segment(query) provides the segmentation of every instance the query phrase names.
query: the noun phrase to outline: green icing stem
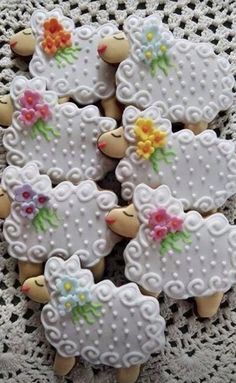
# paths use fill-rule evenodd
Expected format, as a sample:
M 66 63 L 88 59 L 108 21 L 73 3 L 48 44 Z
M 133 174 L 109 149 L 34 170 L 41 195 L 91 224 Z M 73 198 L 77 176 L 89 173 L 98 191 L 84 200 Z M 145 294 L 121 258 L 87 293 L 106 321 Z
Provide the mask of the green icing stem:
M 100 310 L 102 306 L 101 304 L 92 302 L 89 302 L 82 306 L 78 305 L 72 309 L 72 318 L 73 322 L 76 322 L 82 318 L 89 324 L 94 324 L 97 318 L 101 317 L 101 313 Z
M 34 218 L 32 222 L 32 223 L 34 227 L 37 232 L 43 231 L 44 232 L 51 226 L 57 228 L 60 222 L 58 217 L 56 213 L 52 210 L 46 207 L 41 207 L 43 208 L 40 208 L 38 213 Z
M 82 51 L 81 50 L 81 48 L 77 47 L 66 47 L 68 48 L 59 49 L 54 57 L 55 57 L 55 59 L 59 68 L 61 67 L 63 63 L 68 64 L 73 64 L 74 62 L 78 57 L 78 52 Z
M 160 161 L 164 161 L 165 163 L 170 164 L 173 162 L 173 157 L 175 157 L 175 152 L 162 147 L 163 148 L 156 148 L 152 155 L 150 156 L 150 160 L 152 164 L 154 171 L 158 172 L 159 170 L 159 163 Z
M 151 74 L 154 77 L 156 74 L 158 67 L 166 76 L 168 75 L 168 71 L 171 66 L 170 60 L 166 53 L 161 54 L 163 55 L 159 55 L 154 58 L 151 62 L 150 64 Z
M 181 252 L 183 248 L 183 244 L 179 243 L 180 240 L 184 243 L 189 244 L 192 242 L 191 239 L 191 235 L 189 232 L 185 231 L 178 231 L 180 232 L 172 233 L 168 233 L 164 239 L 160 242 L 160 254 L 162 255 L 166 254 L 169 250 L 173 250 L 175 252 Z
M 43 136 L 47 141 L 51 141 L 53 137 L 60 137 L 60 132 L 55 129 L 54 129 L 47 124 L 46 122 L 41 119 L 39 119 L 32 127 L 31 136 L 34 140 L 36 138 L 37 134 L 39 134 Z

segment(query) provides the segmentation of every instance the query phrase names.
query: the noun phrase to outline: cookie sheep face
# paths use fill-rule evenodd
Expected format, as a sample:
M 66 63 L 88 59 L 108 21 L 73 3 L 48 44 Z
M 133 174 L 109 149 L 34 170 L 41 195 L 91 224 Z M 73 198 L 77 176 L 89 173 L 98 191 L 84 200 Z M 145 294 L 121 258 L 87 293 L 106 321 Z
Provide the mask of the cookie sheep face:
M 136 235 L 139 229 L 140 223 L 138 219 L 136 210 L 135 209 L 133 204 L 130 205 L 126 207 L 112 209 L 107 215 L 106 217 L 106 221 L 110 229 L 115 233 L 123 237 L 130 238 L 134 238 Z
M 42 274 L 39 276 L 30 278 L 26 280 L 23 284 L 21 288 L 21 292 L 22 292 L 26 295 L 32 300 L 36 302 L 44 304 L 48 302 L 49 302 L 50 299 L 48 289 L 45 278 Z
M 106 280 L 95 285 L 90 271 L 80 269 L 79 259 L 76 254 L 66 261 L 55 257 L 46 262 L 45 275 L 50 294 L 50 302 L 43 308 L 41 319 L 48 340 L 61 356 L 67 357 L 80 355 L 86 360 L 93 364 L 103 364 L 118 368 L 127 367 L 145 362 L 149 358 L 151 353 L 160 351 L 164 344 L 164 332 L 165 322 L 159 314 L 159 305 L 157 299 L 143 296 L 136 285 L 131 283 L 118 288 L 110 281 Z M 59 336 L 53 337 L 55 333 Z
M 102 134 L 98 139 L 97 145 L 101 152 L 107 156 L 112 158 L 119 159 L 123 158 L 125 155 L 126 151 L 128 147 L 128 143 L 124 135 L 124 129 L 123 127 L 119 127 L 114 131 L 110 131 Z
M 116 123 L 113 119 L 105 117 L 101 117 L 98 108 L 92 105 L 79 109 L 74 103 L 65 103 L 59 106 L 56 93 L 51 91 L 46 91 L 46 83 L 43 79 L 36 78 L 29 80 L 21 76 L 14 78 L 11 88 L 11 96 L 15 105 L 16 111 L 13 115 L 13 119 L 12 126 L 5 131 L 3 142 L 7 152 L 7 163 L 22 167 L 28 162 L 34 160 L 38 165 L 41 172 L 48 174 L 55 185 L 66 179 L 76 184 L 82 180 L 89 179 L 98 180 L 103 178 L 107 172 L 113 169 L 116 163 L 102 154 L 97 147 L 97 139 L 103 133 L 112 130 L 116 127 Z
M 123 133 L 119 132 L 119 136 L 123 135 L 128 143 L 128 148 L 123 159 L 119 163 L 116 169 L 116 177 L 122 185 L 122 195 L 125 200 L 132 200 L 134 189 L 139 183 L 144 183 L 153 188 L 157 187 L 162 184 L 166 184 L 174 196 L 182 201 L 185 210 L 194 209 L 204 213 L 223 205 L 227 199 L 236 192 L 236 165 L 235 146 L 232 140 L 224 140 L 217 137 L 214 131 L 207 130 L 196 136 L 189 130 L 182 130 L 176 133 L 172 133 L 170 120 L 161 118 L 159 109 L 153 106 L 148 108 L 142 112 L 134 107 L 130 106 L 125 109 L 123 116 Z M 113 146 L 118 152 L 118 147 L 123 148 L 120 138 L 115 138 L 116 132 L 114 130 L 111 143 L 106 136 L 111 134 L 104 135 L 99 138 L 105 145 L 103 151 L 111 153 Z
M 31 28 L 27 28 L 12 36 L 10 40 L 10 46 L 13 52 L 21 56 L 29 56 L 33 55 L 34 51 L 35 51 L 36 41 Z
M 36 41 L 36 48 L 32 59 L 29 66 L 32 76 L 39 76 L 46 80 L 48 89 L 55 91 L 60 96 L 68 95 L 81 104 L 86 105 L 95 102 L 99 100 L 108 98 L 114 94 L 115 88 L 115 68 L 102 61 L 97 52 L 97 47 L 100 40 L 106 36 L 113 34 L 118 31 L 114 25 L 109 23 L 97 28 L 90 26 L 83 26 L 75 29 L 73 21 L 63 15 L 60 9 L 55 9 L 49 12 L 42 10 L 36 10 L 33 14 L 31 21 L 31 25 Z
M 77 250 L 84 267 L 90 267 L 98 263 L 101 258 L 109 254 L 115 244 L 121 239 L 109 230 L 105 221 L 106 214 L 117 205 L 117 196 L 111 191 L 98 191 L 95 183 L 89 180 L 83 181 L 76 186 L 66 181 L 53 188 L 48 176 L 39 174 L 37 164 L 32 162 L 21 168 L 10 166 L 5 169 L 2 180 L 3 189 L 7 191 L 13 201 L 11 205 L 11 212 L 4 224 L 4 235 L 7 242 L 9 254 L 21 261 L 28 261 L 34 263 L 42 263 L 54 255 L 60 255 L 64 258 L 68 258 Z
M 164 291 L 169 296 L 178 299 L 184 299 L 190 297 L 209 296 L 219 291 L 226 292 L 236 281 L 236 260 L 235 256 L 236 242 L 236 227 L 229 224 L 224 215 L 217 213 L 204 219 L 198 212 L 191 211 L 185 214 L 181 202 L 171 196 L 170 190 L 164 185 L 154 190 L 141 183 L 135 190 L 133 201 L 140 223 L 139 231 L 135 238 L 129 242 L 124 252 L 124 256 L 126 264 L 125 273 L 128 279 L 137 283 L 149 291 L 156 292 Z M 128 225 L 128 216 L 126 224 Z
M 235 80 L 230 72 L 230 64 L 225 58 L 215 55 L 211 45 L 203 43 L 193 43 L 186 40 L 174 39 L 171 33 L 164 28 L 158 16 L 153 15 L 143 19 L 136 16 L 129 16 L 124 25 L 124 29 L 130 43 L 130 56 L 120 64 L 117 71 L 117 98 L 121 103 L 134 105 L 143 110 L 153 104 L 159 107 L 162 114 L 173 122 L 180 122 L 194 124 L 204 121 L 209 122 L 213 120 L 220 110 L 225 110 L 231 106 L 233 98 L 232 88 Z
M 4 219 L 9 215 L 11 206 L 11 201 L 7 192 L 1 187 L 0 188 L 0 218 L 3 219 Z
M 120 32 L 113 35 L 109 36 L 106 37 L 101 40 L 98 46 L 98 52 L 101 58 L 106 62 L 112 64 L 118 64 L 127 58 L 129 53 L 129 42 L 126 36 L 123 32 Z
M 0 96 L 0 125 L 2 125 L 5 127 L 9 126 L 11 123 L 12 122 L 13 106 L 10 95 L 8 94 L 6 95 Z

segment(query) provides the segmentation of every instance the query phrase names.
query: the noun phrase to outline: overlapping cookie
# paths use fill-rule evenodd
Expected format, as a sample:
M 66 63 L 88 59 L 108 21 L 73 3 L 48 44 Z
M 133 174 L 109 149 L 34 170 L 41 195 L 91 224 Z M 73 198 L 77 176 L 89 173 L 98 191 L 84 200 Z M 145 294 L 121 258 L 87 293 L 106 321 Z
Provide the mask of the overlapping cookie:
M 96 278 L 100 278 L 103 273 L 104 265 L 104 257 L 109 254 L 115 244 L 119 241 L 119 237 L 108 228 L 105 221 L 105 216 L 117 203 L 117 196 L 112 191 L 99 191 L 95 183 L 90 180 L 83 181 L 76 186 L 66 180 L 53 189 L 51 181 L 47 175 L 40 175 L 36 162 L 30 162 L 22 168 L 9 166 L 4 170 L 2 180 L 2 188 L 7 192 L 9 197 L 12 201 L 10 215 L 6 218 L 3 230 L 5 238 L 8 244 L 8 253 L 19 261 L 20 275 L 20 281 L 24 281 L 27 277 L 42 274 L 42 263 L 54 255 L 59 255 L 64 258 L 68 258 L 76 251 L 84 267 L 92 268 Z
M 95 285 L 92 274 L 89 270 L 81 270 L 79 258 L 76 253 L 67 261 L 54 257 L 47 261 L 44 276 L 28 279 L 21 288 L 30 298 L 42 303 L 47 303 L 43 309 L 41 317 L 47 339 L 57 351 L 54 367 L 55 374 L 66 375 L 75 363 L 75 357 L 79 356 L 93 364 L 103 364 L 117 368 L 117 381 L 121 383 L 134 383 L 138 377 L 141 363 L 146 362 L 151 353 L 160 351 L 164 345 L 164 333 L 165 323 L 159 312 L 159 305 L 157 299 L 143 296 L 136 285 L 132 283 L 127 284 L 121 287 L 116 287 L 111 281 L 105 280 Z
M 236 281 L 236 227 L 230 225 L 225 216 L 219 213 L 214 214 L 204 219 L 197 211 L 184 212 L 183 206 L 179 200 L 173 198 L 167 186 L 163 185 L 156 189 L 152 189 L 146 185 L 141 184 L 134 190 L 133 204 L 124 208 L 113 208 L 106 218 L 110 228 L 116 233 L 132 239 L 127 246 L 124 252 L 124 256 L 126 264 L 125 273 L 128 279 L 137 283 L 150 292 L 157 293 L 164 291 L 168 296 L 178 299 L 185 299 L 189 297 L 196 297 L 199 314 L 204 317 L 209 317 L 215 314 L 220 304 L 223 293 L 230 289 Z
M 195 136 L 190 130 L 185 129 L 175 133 L 172 132 L 170 121 L 161 117 L 159 109 L 153 106 L 141 111 L 132 106 L 128 106 L 123 113 L 123 126 L 115 130 L 104 134 L 99 137 L 98 146 L 102 152 L 108 156 L 121 159 L 116 169 L 116 176 L 122 187 L 122 195 L 125 200 L 131 200 L 135 187 L 142 182 L 154 188 L 165 183 L 171 190 L 173 196 L 181 200 L 185 210 L 194 209 L 204 213 L 222 206 L 228 198 L 236 192 L 236 163 L 235 146 L 232 140 L 226 140 L 218 138 L 213 130 L 207 130 Z
M 41 172 L 48 174 L 54 184 L 56 184 L 64 180 L 68 180 L 76 184 L 82 180 L 87 179 L 99 180 L 103 178 L 108 171 L 112 170 L 115 166 L 115 162 L 101 154 L 97 147 L 97 139 L 102 133 L 112 130 L 116 127 L 116 121 L 107 117 L 101 117 L 98 108 L 92 105 L 79 109 L 75 104 L 71 103 L 58 104 L 56 93 L 52 91 L 46 91 L 46 81 L 40 78 L 36 78 L 29 80 L 21 76 L 17 76 L 13 81 L 11 87 L 11 94 L 16 110 L 13 116 L 12 126 L 5 130 L 3 141 L 4 145 L 7 150 L 7 162 L 12 165 L 23 166 L 28 162 L 34 160 L 38 165 Z
M 117 85 L 117 99 L 122 103 L 144 109 L 154 104 L 158 106 L 164 116 L 169 118 L 173 122 L 182 122 L 197 132 L 204 130 L 209 122 L 213 120 L 220 110 L 225 110 L 231 106 L 233 98 L 232 88 L 234 84 L 234 78 L 230 71 L 230 65 L 226 58 L 216 56 L 210 44 L 204 43 L 195 43 L 181 39 L 174 39 L 173 35 L 162 23 L 160 18 L 156 14 L 143 18 L 132 16 L 128 17 L 124 23 L 123 46 L 121 41 L 117 42 L 113 37 L 106 37 L 99 43 L 99 51 L 102 58 L 107 62 L 111 62 L 121 51 L 120 62 L 116 75 Z M 128 38 L 129 48 L 126 43 Z

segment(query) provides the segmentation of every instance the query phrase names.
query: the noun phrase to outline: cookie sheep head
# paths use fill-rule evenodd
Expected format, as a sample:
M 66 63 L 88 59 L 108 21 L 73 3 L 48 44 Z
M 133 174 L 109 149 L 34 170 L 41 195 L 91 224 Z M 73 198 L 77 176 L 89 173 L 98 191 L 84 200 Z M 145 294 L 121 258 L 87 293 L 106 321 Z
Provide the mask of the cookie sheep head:
M 0 218 L 3 219 L 7 218 L 7 217 L 10 213 L 11 204 L 11 200 L 7 192 L 7 191 L 4 190 L 3 187 L 0 187 Z
M 102 39 L 99 44 L 97 50 L 101 58 L 106 62 L 110 64 L 118 64 L 127 58 L 129 54 L 129 42 L 124 32 L 120 32 L 118 33 L 113 34 L 115 35 L 108 36 Z
M 36 41 L 31 28 L 26 28 L 12 36 L 9 43 L 12 50 L 12 51 L 18 55 L 23 56 L 32 56 L 35 50 L 36 45 Z
M 40 303 L 44 304 L 48 302 L 50 298 L 48 289 L 44 275 L 40 275 L 40 276 L 29 278 L 25 281 L 24 282 L 21 288 L 21 291 L 32 300 L 38 303 Z

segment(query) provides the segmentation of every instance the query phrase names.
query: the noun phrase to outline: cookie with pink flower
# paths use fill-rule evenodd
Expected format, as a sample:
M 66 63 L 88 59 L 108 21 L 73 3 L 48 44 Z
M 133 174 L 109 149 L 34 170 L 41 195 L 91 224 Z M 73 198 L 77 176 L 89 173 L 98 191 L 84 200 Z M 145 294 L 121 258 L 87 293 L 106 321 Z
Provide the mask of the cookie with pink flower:
M 173 197 L 166 184 L 154 189 L 144 184 L 140 184 L 134 189 L 133 203 L 125 207 L 112 209 L 106 217 L 106 221 L 110 229 L 118 235 L 131 239 L 124 251 L 125 267 L 125 275 L 129 280 L 137 283 L 147 293 L 157 295 L 162 291 L 172 298 L 178 299 L 195 298 L 199 315 L 203 317 L 209 317 L 215 314 L 219 307 L 224 292 L 230 289 L 236 282 L 236 264 L 235 260 L 236 238 L 236 226 L 230 225 L 225 216 L 219 213 L 213 214 L 205 218 L 196 211 L 184 212 L 184 207 L 181 201 Z
M 14 165 L 22 167 L 28 162 L 32 160 L 36 161 L 42 174 L 48 174 L 55 185 L 64 180 L 68 180 L 76 184 L 81 181 L 87 179 L 98 180 L 103 179 L 107 172 L 111 171 L 115 167 L 116 162 L 102 154 L 97 145 L 97 140 L 100 135 L 106 132 L 114 130 L 116 123 L 112 118 L 105 117 L 101 117 L 99 110 L 96 106 L 91 105 L 80 109 L 73 103 L 67 102 L 59 106 L 57 96 L 55 92 L 46 90 L 46 81 L 40 78 L 36 78 L 29 80 L 21 76 L 17 76 L 13 81 L 11 87 L 11 97 L 14 103 L 15 111 L 13 115 L 12 124 L 4 133 L 3 143 L 7 151 L 7 161 L 10 165 Z

